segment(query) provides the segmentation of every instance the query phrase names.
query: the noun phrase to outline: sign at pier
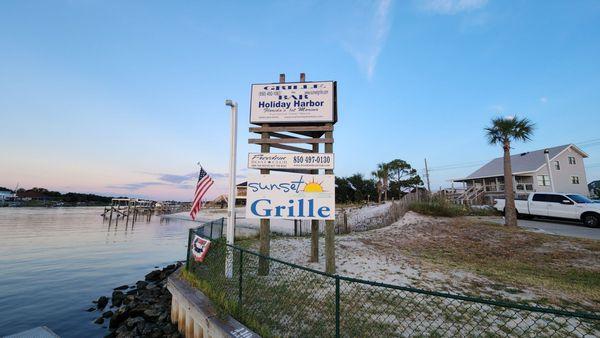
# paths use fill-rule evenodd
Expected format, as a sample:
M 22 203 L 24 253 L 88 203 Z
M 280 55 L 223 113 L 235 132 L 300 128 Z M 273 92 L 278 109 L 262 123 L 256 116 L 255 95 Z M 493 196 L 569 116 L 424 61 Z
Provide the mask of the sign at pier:
M 253 174 L 248 175 L 246 214 L 246 218 L 293 219 L 335 220 L 335 180 L 334 175 L 314 175 L 289 173 L 275 175 Z
M 334 169 L 334 155 L 331 153 L 248 153 L 248 169 L 280 169 L 303 170 Z
M 308 82 L 286 83 L 260 84 L 252 84 L 251 93 L 250 122 L 254 124 L 275 123 L 311 123 L 316 122 L 320 123 L 335 122 L 335 82 L 331 81 L 323 82 Z

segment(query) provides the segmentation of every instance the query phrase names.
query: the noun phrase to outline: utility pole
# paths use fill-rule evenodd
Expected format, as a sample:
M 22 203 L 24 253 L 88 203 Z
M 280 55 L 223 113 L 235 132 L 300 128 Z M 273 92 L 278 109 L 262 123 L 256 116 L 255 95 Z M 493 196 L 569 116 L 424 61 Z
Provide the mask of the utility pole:
M 427 159 L 425 157 L 424 163 L 425 161 L 425 173 L 427 185 L 428 190 L 431 194 L 430 181 L 429 171 L 428 168 Z

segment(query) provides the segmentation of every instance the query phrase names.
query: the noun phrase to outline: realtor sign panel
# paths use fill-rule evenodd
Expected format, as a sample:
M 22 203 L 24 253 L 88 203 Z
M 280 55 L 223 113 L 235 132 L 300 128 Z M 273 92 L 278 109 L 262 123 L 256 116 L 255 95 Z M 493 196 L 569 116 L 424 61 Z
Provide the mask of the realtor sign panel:
M 247 194 L 246 217 L 254 219 L 260 218 L 277 219 L 294 219 L 335 220 L 335 182 L 334 175 L 281 174 L 275 175 L 252 174 L 248 176 Z
M 315 153 L 313 154 L 307 153 L 248 153 L 248 168 L 253 169 L 280 169 L 303 170 L 334 169 L 334 155 L 331 153 Z
M 317 122 L 321 123 L 336 122 L 335 109 L 335 82 L 331 81 L 323 82 L 310 82 L 262 84 L 252 84 L 251 94 L 250 122 L 254 124 L 273 123 L 306 123 Z

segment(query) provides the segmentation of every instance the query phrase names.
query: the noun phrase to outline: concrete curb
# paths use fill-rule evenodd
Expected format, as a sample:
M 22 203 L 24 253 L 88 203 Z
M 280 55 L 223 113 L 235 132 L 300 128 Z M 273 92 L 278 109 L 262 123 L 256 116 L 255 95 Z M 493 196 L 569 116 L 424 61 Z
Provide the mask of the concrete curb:
M 172 295 L 171 314 L 171 323 L 177 324 L 179 332 L 186 338 L 204 338 L 213 337 L 217 338 L 226 337 L 235 337 L 252 338 L 260 336 L 253 332 L 229 315 L 224 319 L 218 318 L 216 309 L 210 300 L 199 290 L 193 287 L 181 277 L 182 267 L 181 267 L 169 277 L 167 283 L 167 288 Z

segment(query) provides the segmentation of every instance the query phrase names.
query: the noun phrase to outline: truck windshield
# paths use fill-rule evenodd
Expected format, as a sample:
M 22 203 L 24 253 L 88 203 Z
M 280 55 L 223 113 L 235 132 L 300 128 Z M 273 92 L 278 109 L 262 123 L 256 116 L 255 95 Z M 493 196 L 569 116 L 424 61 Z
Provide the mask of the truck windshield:
M 592 203 L 594 202 L 584 196 L 575 194 L 569 194 L 568 197 L 577 203 Z

